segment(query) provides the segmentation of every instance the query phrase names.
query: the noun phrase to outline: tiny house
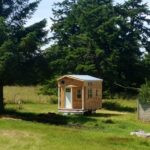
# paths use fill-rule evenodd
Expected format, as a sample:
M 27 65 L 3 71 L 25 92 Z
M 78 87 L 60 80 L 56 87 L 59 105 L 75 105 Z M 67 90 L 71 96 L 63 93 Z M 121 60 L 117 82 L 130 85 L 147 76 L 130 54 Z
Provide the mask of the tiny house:
M 58 79 L 58 110 L 59 112 L 68 113 L 77 113 L 92 112 L 102 107 L 102 82 L 103 80 L 98 78 L 87 75 L 64 75 Z

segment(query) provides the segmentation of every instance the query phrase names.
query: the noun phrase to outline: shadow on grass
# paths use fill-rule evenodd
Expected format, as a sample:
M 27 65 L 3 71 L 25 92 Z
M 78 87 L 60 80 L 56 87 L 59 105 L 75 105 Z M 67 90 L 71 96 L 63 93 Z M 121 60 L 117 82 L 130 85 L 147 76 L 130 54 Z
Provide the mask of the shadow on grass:
M 121 106 L 119 103 L 115 102 L 105 101 L 103 104 L 103 108 L 110 110 L 118 111 L 123 112 L 135 112 L 136 110 L 136 108 L 125 106 Z
M 93 117 L 103 117 L 110 118 L 108 117 L 119 116 L 123 114 L 119 114 L 107 113 L 97 113 L 90 115 Z
M 88 122 L 96 122 L 96 119 L 88 117 L 89 116 L 75 115 L 66 115 L 66 116 L 54 113 L 45 113 L 39 114 L 24 112 L 19 112 L 13 109 L 7 109 L 3 115 L 0 117 L 6 117 L 10 118 L 19 119 L 27 121 L 43 123 L 47 124 L 60 125 L 65 125 L 79 127 L 85 123 Z

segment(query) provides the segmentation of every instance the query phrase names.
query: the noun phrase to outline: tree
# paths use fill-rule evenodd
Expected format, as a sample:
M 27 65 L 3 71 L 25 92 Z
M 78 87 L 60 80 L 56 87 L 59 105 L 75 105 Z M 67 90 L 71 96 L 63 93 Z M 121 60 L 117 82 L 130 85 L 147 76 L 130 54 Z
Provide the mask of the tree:
M 52 72 L 54 71 L 59 74 L 74 73 L 90 74 L 104 79 L 105 87 L 109 91 L 113 92 L 121 90 L 119 86 L 118 88 L 116 82 L 125 86 L 133 86 L 138 87 L 144 80 L 144 75 L 139 71 L 144 69 L 143 62 L 143 53 L 140 49 L 145 49 L 145 51 L 149 51 L 149 26 L 150 19 L 147 18 L 150 12 L 147 4 L 143 4 L 142 0 L 129 0 L 122 4 L 115 4 L 110 0 L 64 0 L 63 2 L 57 3 L 55 8 L 53 11 L 54 15 L 52 28 L 51 28 L 54 33 L 53 38 L 55 42 L 47 51 L 47 57 L 51 63 L 49 63 Z
M 52 27 L 52 30 L 54 33 L 53 39 L 57 41 L 55 45 L 50 48 L 52 52 L 49 53 L 51 56 L 54 51 L 54 56 L 59 58 L 55 60 L 57 61 L 52 61 L 53 66 L 56 62 L 56 65 L 59 66 L 57 63 L 61 63 L 61 64 L 61 68 L 64 64 L 63 70 L 66 74 L 66 70 L 68 72 L 73 72 L 85 73 L 89 72 L 91 74 L 95 74 L 95 73 L 99 76 L 100 69 L 96 63 L 100 59 L 103 57 L 102 51 L 102 43 L 104 47 L 104 41 L 99 35 L 101 31 L 100 26 L 103 27 L 104 23 L 105 23 L 110 20 L 110 17 L 113 17 L 113 9 L 112 2 L 111 0 L 99 1 L 93 0 L 95 1 L 82 1 L 66 0 L 61 3 L 56 4 L 57 7 L 58 5 L 58 9 L 54 10 L 53 10 L 55 18 L 51 20 L 55 21 Z M 63 60 L 64 55 L 66 56 L 65 59 L 65 63 Z M 99 53 L 100 54 L 101 54 L 100 58 L 98 58 Z M 75 60 L 79 57 L 78 61 Z M 100 43 L 97 45 L 98 42 L 102 42 Z M 99 49 L 100 44 L 101 46 Z M 108 24 L 110 24 L 109 21 Z
M 0 18 L 0 35 L 1 33 L 0 38 L 0 110 L 4 111 L 2 110 L 4 109 L 3 106 L 4 106 L 3 101 L 3 84 L 4 70 L 6 62 L 8 59 L 10 53 L 7 51 L 4 50 L 9 47 L 9 44 L 11 44 L 9 40 L 8 42 L 7 35 L 7 28 L 6 26 L 3 18 Z
M 142 0 L 127 0 L 123 5 L 119 5 L 117 9 L 119 17 L 120 17 L 119 28 L 120 26 L 119 38 L 117 39 L 118 43 L 117 46 L 119 50 L 119 62 L 118 66 L 119 78 L 121 79 L 119 82 L 125 81 L 122 83 L 125 85 L 139 87 L 144 81 L 146 77 L 144 73 L 143 59 L 146 51 L 149 52 L 149 46 L 148 46 L 150 43 L 149 39 L 150 35 L 150 27 L 149 29 L 150 19 L 146 16 L 150 16 L 150 11 L 147 5 L 142 2 Z
M 118 20 L 119 20 L 116 15 L 113 4 L 111 0 L 100 1 L 94 0 L 92 1 L 88 0 L 86 1 L 82 0 L 74 1 L 66 0 L 61 3 L 56 4 L 58 7 L 58 9 L 53 10 L 55 18 L 53 19 L 54 23 L 51 30 L 55 33 L 54 34 L 53 38 L 57 43 L 51 47 L 48 51 L 49 59 L 52 60 L 50 63 L 50 67 L 53 69 L 58 70 L 60 74 L 69 73 L 77 73 L 88 74 L 96 76 L 105 78 L 105 81 L 108 81 L 107 87 L 110 87 L 110 84 L 113 79 L 117 78 L 116 66 L 117 58 L 117 53 L 113 44 L 116 40 L 118 35 L 118 28 L 115 26 Z M 52 58 L 56 58 L 54 62 Z M 112 74 L 114 78 L 109 75 Z
M 23 0 L 25 1 L 19 0 L 0 0 L 0 112 L 1 114 L 4 110 L 3 93 L 3 86 L 6 84 L 14 83 L 15 82 L 19 79 L 25 79 L 24 72 L 24 69 L 31 66 L 37 58 L 40 58 L 42 53 L 40 48 L 43 44 L 47 43 L 47 31 L 44 29 L 46 25 L 46 21 L 44 20 L 27 27 L 25 27 L 26 21 L 31 18 L 32 15 L 35 11 L 40 1 L 41 0 L 36 0 L 32 2 L 29 2 L 29 0 Z

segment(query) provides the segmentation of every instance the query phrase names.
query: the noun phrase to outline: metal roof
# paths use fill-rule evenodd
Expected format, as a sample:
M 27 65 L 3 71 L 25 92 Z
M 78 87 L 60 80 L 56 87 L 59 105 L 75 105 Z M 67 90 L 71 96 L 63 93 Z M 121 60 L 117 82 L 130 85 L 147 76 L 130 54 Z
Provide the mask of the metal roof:
M 65 75 L 68 77 L 78 79 L 84 81 L 102 81 L 102 79 L 91 76 L 87 75 Z

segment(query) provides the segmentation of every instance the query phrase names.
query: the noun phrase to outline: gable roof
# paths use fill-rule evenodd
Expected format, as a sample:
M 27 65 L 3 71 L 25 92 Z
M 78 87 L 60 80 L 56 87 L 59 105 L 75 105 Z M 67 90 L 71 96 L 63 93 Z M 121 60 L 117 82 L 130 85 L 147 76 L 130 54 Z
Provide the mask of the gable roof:
M 61 77 L 57 80 L 63 79 L 61 78 L 67 77 L 79 80 L 84 81 L 104 81 L 102 79 L 91 76 L 87 75 L 65 75 Z

